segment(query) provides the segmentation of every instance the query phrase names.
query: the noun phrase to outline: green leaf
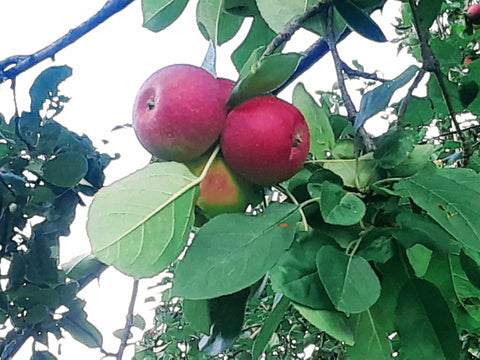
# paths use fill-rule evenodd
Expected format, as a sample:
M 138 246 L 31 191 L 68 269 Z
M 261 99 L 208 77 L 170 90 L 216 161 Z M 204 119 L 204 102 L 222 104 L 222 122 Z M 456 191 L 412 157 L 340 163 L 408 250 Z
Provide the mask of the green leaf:
M 356 195 L 348 193 L 339 185 L 326 181 L 321 186 L 320 192 L 318 195 L 313 184 L 308 184 L 309 191 L 312 197 L 320 196 L 319 204 L 322 216 L 325 221 L 330 224 L 343 225 L 345 226 L 357 224 L 363 217 L 366 211 L 366 207 L 362 200 Z
M 403 179 L 395 185 L 394 189 L 399 195 L 410 197 L 416 204 L 422 208 L 439 224 L 462 244 L 475 249 L 480 249 L 480 219 L 478 215 L 480 211 L 480 204 L 478 200 L 480 196 L 480 176 L 471 169 L 457 168 L 450 168 L 438 169 L 432 166 L 432 168 L 426 168 L 412 177 Z
M 401 120 L 402 124 L 406 126 L 418 127 L 428 125 L 431 123 L 434 118 L 433 104 L 430 98 L 426 97 L 420 98 L 421 97 L 412 96 L 404 114 Z
M 59 323 L 60 326 L 69 332 L 72 337 L 89 347 L 93 348 L 96 347 L 101 347 L 103 341 L 101 333 L 90 323 L 86 320 L 86 314 L 83 308 L 85 304 L 83 301 L 77 300 L 69 305 L 69 311 L 65 313 Z
M 229 106 L 234 106 L 244 101 L 254 97 L 267 94 L 279 87 L 294 73 L 303 55 L 296 53 L 281 53 L 263 57 L 264 48 L 259 48 L 253 53 L 245 64 L 240 73 L 240 78 L 236 83 L 229 101 Z
M 443 96 L 443 92 L 436 77 L 432 76 L 429 80 L 427 84 L 427 96 L 432 102 L 435 113 L 436 116 L 442 118 L 449 116 L 449 111 L 447 107 Z M 457 84 L 452 82 L 444 75 L 443 75 L 445 86 L 448 93 L 454 109 L 454 111 L 459 113 L 463 111 L 464 108 L 461 102 L 459 90 Z M 475 101 L 469 106 L 474 106 Z
M 469 249 L 465 251 L 462 249 L 460 253 L 460 262 L 461 266 L 467 277 L 471 283 L 473 285 L 480 290 L 480 266 L 479 264 L 480 260 L 478 252 L 474 252 Z
M 186 244 L 192 223 L 194 202 L 199 189 L 191 186 L 196 180 L 185 165 L 174 162 L 164 162 L 152 164 L 100 190 L 91 205 L 88 217 L 87 230 L 94 253 L 100 261 L 114 266 L 121 271 L 137 278 L 154 276 L 171 264 L 178 256 Z
M 397 129 L 386 133 L 375 139 L 376 149 L 374 153 L 374 157 L 382 168 L 386 169 L 390 169 L 394 168 L 406 160 L 409 154 L 413 151 L 416 142 L 416 132 L 401 129 Z
M 421 0 L 418 4 L 416 11 L 417 11 L 417 15 L 420 21 L 420 23 L 424 30 L 428 31 L 439 14 L 441 9 L 444 2 L 443 0 Z
M 469 166 L 478 173 L 480 172 L 480 151 L 478 150 L 476 150 L 470 158 Z
M 453 239 L 452 236 L 434 221 L 426 215 L 407 212 L 399 214 L 396 218 L 396 222 L 400 228 L 393 231 L 392 233 L 395 238 L 406 248 L 412 247 L 416 244 L 421 244 L 430 249 L 445 254 L 447 254 Z
M 143 317 L 142 316 L 137 314 L 133 316 L 132 325 L 133 326 L 141 330 L 145 330 L 146 324 L 146 323 Z
M 237 32 L 242 24 L 243 18 L 236 16 L 234 16 L 224 12 L 224 0 L 200 0 L 197 4 L 197 23 L 202 33 L 207 40 L 211 40 L 216 45 L 220 45 L 231 39 Z
M 416 276 L 420 278 L 426 274 L 432 255 L 432 250 L 431 250 L 420 244 L 416 244 L 410 248 L 406 249 L 407 256 Z
M 267 208 L 265 212 L 257 216 L 253 216 L 241 214 L 222 214 L 213 218 L 198 231 L 192 245 L 187 251 L 185 258 L 180 262 L 176 268 L 172 291 L 174 295 L 190 299 L 207 299 L 233 293 L 249 286 L 261 278 L 278 260 L 290 246 L 296 230 L 296 223 L 300 218 L 297 206 L 286 203 L 275 203 Z
M 380 42 L 386 42 L 387 40 L 381 29 L 371 18 L 367 12 L 357 6 L 352 2 L 348 0 L 333 0 L 333 4 L 342 17 L 351 29 L 368 39 Z
M 293 94 L 293 103 L 303 114 L 309 126 L 312 141 L 311 142 L 310 152 L 317 158 L 325 159 L 327 156 L 327 152 L 331 152 L 335 144 L 335 137 L 326 112 L 323 108 L 318 105 L 310 94 L 306 90 L 302 83 L 298 83 L 295 88 Z
M 355 341 L 354 340 L 352 328 L 351 328 L 345 315 L 339 312 L 324 310 L 316 310 L 294 303 L 294 307 L 298 310 L 301 315 L 320 330 L 325 332 L 336 339 L 343 342 L 347 345 L 353 345 Z
M 253 52 L 258 48 L 266 46 L 271 42 L 276 35 L 268 26 L 266 22 L 260 16 L 256 16 L 253 20 L 252 24 L 248 33 L 245 39 L 235 50 L 232 54 L 231 59 L 239 73 Z
M 263 19 L 268 23 L 269 27 L 277 33 L 281 33 L 287 25 L 305 12 L 311 7 L 319 2 L 315 0 L 298 0 L 294 1 L 288 0 L 257 0 L 257 5 Z
M 35 351 L 31 359 L 32 360 L 55 360 L 57 359 L 54 355 L 47 351 Z
M 459 358 L 460 348 L 460 343 L 453 318 L 449 310 L 448 306 L 438 288 L 431 283 L 427 281 L 419 279 L 411 279 L 401 289 L 395 313 L 396 317 L 396 324 L 398 331 L 400 342 L 399 357 L 407 359 L 416 359 L 420 360 L 441 359 L 451 360 Z
M 208 300 L 208 305 L 212 326 L 211 334 L 207 337 L 203 339 L 199 347 L 201 351 L 209 355 L 217 355 L 223 352 L 230 347 L 241 332 L 244 320 L 246 305 L 250 291 L 248 287 L 241 291 L 231 294 Z
M 183 312 L 185 317 L 195 330 L 204 334 L 210 334 L 210 328 L 212 324 L 210 317 L 210 313 L 208 305 L 208 300 L 195 300 L 183 299 Z
M 255 16 L 260 15 L 256 4 L 256 0 L 224 0 L 224 5 L 225 11 L 235 15 L 244 17 L 251 16 Z
M 54 97 L 58 95 L 58 88 L 59 84 L 72 75 L 72 69 L 67 66 L 56 66 L 45 69 L 35 80 L 35 81 L 31 87 L 29 92 L 31 99 L 31 113 L 38 113 L 43 107 L 45 100 Z
M 384 320 L 385 314 L 375 306 L 377 311 L 370 309 L 358 314 L 352 314 L 350 321 L 352 325 L 354 335 L 355 343 L 353 347 L 347 347 L 347 352 L 350 360 L 376 359 L 381 360 L 391 358 L 392 351 L 392 347 L 388 337 L 389 334 L 384 330 Z
M 287 297 L 283 296 L 279 302 L 275 305 L 264 321 L 260 332 L 256 338 L 252 349 L 253 353 L 253 358 L 258 359 L 266 348 L 281 321 L 283 320 L 285 313 L 290 304 L 290 301 Z
M 43 176 L 42 176 L 45 181 L 56 186 L 69 188 L 77 185 L 80 180 L 85 177 L 88 171 L 88 162 L 84 155 L 78 152 L 69 151 L 60 153 L 52 159 L 44 163 L 42 167 Z
M 405 177 L 414 175 L 416 173 L 432 162 L 432 157 L 435 151 L 435 146 L 432 144 L 421 144 L 415 146 L 412 151 L 407 153 L 407 157 L 403 161 L 399 163 L 393 168 L 389 168 L 389 174 L 394 177 Z M 403 145 L 406 146 L 405 142 Z
M 366 120 L 367 120 L 374 115 L 383 110 L 387 107 L 394 92 L 407 84 L 416 74 L 419 69 L 416 65 L 412 65 L 403 72 L 403 73 L 393 80 L 386 81 L 376 88 L 366 93 L 362 98 L 360 105 L 360 109 L 357 117 L 355 120 L 354 129 L 357 130 L 363 126 Z
M 335 306 L 337 310 L 352 313 L 360 313 L 370 308 L 379 299 L 381 287 L 377 276 L 369 264 L 364 258 L 355 255 L 349 256 L 342 251 L 337 249 L 332 246 L 326 245 L 317 252 L 316 261 L 319 275 L 328 295 Z
M 301 238 L 294 242 L 288 252 L 283 255 L 275 266 L 271 269 L 270 274 L 273 290 L 279 293 L 282 293 L 289 298 L 299 304 L 316 309 L 333 309 L 333 306 L 327 295 L 318 275 L 316 264 L 316 253 L 326 243 L 324 239 L 328 237 L 325 234 L 317 230 L 306 232 L 300 232 Z
M 154 32 L 158 32 L 164 29 L 173 23 L 181 14 L 184 10 L 189 0 L 142 0 L 143 26 Z
M 357 188 L 361 190 L 378 180 L 382 179 L 385 175 L 385 171 L 381 168 L 373 157 L 373 153 L 368 153 L 355 159 L 334 160 L 332 161 L 327 160 L 323 163 L 323 167 L 333 172 L 341 177 L 345 186 Z
M 462 256 L 462 252 L 458 249 L 454 249 L 449 255 L 449 263 L 453 285 L 456 296 L 462 307 L 466 310 L 469 315 L 477 321 L 480 321 L 480 289 L 478 288 L 471 282 L 462 265 Z M 465 258 L 463 262 L 465 265 Z
M 76 281 L 81 281 L 88 277 L 92 274 L 98 275 L 98 273 L 105 269 L 106 265 L 101 262 L 95 257 L 91 254 L 86 255 L 81 255 L 74 258 L 68 262 L 62 265 L 62 267 L 67 277 Z

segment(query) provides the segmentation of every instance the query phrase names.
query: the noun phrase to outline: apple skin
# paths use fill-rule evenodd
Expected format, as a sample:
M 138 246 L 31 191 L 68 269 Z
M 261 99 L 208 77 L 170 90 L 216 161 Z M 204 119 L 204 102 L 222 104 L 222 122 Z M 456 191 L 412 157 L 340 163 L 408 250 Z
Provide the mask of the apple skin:
M 222 99 L 226 105 L 231 95 L 231 93 L 235 84 L 235 82 L 229 79 L 222 78 L 218 78 L 217 81 L 221 89 L 221 91 L 224 96 Z
M 246 101 L 236 107 L 229 112 L 221 137 L 221 146 L 223 155 L 227 164 L 234 171 L 253 183 L 261 185 L 272 185 L 283 181 L 291 177 L 302 167 L 310 148 L 310 132 L 307 124 L 301 112 L 294 106 L 273 96 L 261 96 Z
M 257 188 L 251 183 L 237 175 L 226 165 L 224 160 L 221 156 L 217 156 L 208 171 L 206 176 L 200 184 L 200 193 L 197 199 L 196 204 L 200 207 L 208 219 L 223 213 L 228 213 L 243 212 L 249 204 L 257 205 L 261 200 L 261 195 Z M 202 157 L 190 163 L 186 164 L 192 173 L 199 176 L 208 160 L 208 156 L 202 156 Z
M 467 9 L 466 16 L 471 22 L 471 23 L 476 25 L 480 24 L 480 5 L 478 4 L 474 5 L 472 5 Z
M 140 143 L 153 155 L 161 159 L 184 162 L 198 158 L 218 139 L 225 122 L 226 114 L 225 88 L 217 79 L 204 69 L 190 65 L 178 64 L 160 69 L 149 77 L 141 87 L 135 100 L 133 112 L 133 126 Z

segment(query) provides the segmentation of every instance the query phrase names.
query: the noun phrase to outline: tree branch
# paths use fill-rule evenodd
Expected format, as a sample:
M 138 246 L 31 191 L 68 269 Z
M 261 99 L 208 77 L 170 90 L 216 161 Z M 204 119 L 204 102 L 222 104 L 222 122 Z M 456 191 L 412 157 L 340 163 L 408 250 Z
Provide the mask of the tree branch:
M 332 55 L 334 61 L 338 84 L 347 112 L 348 117 L 353 124 L 358 114 L 358 113 L 346 87 L 344 73 L 344 64 L 339 55 L 336 45 L 337 43 L 333 28 L 333 19 L 334 15 L 332 6 L 327 17 L 327 43 Z M 374 146 L 373 139 L 365 130 L 363 126 L 358 130 L 363 140 L 363 144 L 367 152 L 373 150 Z
M 48 58 L 54 59 L 56 53 L 68 46 L 118 12 L 122 10 L 135 0 L 108 0 L 101 10 L 94 15 L 89 19 L 75 28 L 71 30 L 66 34 L 51 44 L 30 55 L 18 55 L 9 57 L 0 62 L 0 83 L 15 79 L 21 73 Z
M 121 343 L 118 351 L 116 356 L 117 360 L 121 360 L 124 352 L 127 346 L 127 342 L 129 337 L 130 331 L 133 325 L 133 313 L 136 299 L 138 292 L 139 279 L 135 279 L 133 285 L 132 291 L 131 298 L 126 318 L 126 322 L 124 330 L 122 334 Z
M 412 12 L 414 26 L 420 42 L 423 65 L 424 70 L 434 74 L 439 84 L 444 99 L 449 112 L 452 124 L 459 136 L 462 147 L 464 150 L 464 166 L 468 166 L 469 158 L 472 154 L 472 150 L 470 145 L 456 118 L 456 113 L 453 106 L 450 95 L 446 87 L 442 71 L 441 71 L 439 62 L 429 44 L 429 40 L 430 34 L 422 26 L 417 10 L 417 6 L 414 0 L 409 0 L 409 4 Z
M 319 13 L 321 9 L 324 5 L 321 1 L 318 4 L 312 7 L 300 16 L 288 24 L 283 31 L 280 32 L 271 42 L 267 47 L 263 55 L 263 56 L 267 56 L 272 55 L 279 46 L 286 42 L 290 40 L 294 33 L 302 27 L 303 23 Z

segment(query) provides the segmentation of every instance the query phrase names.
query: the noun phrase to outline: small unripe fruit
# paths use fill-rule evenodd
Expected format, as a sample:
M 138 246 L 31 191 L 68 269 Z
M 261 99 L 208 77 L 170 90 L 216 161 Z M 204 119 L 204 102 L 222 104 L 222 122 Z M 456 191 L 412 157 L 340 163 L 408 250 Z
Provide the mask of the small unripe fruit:
M 261 185 L 270 185 L 278 183 L 291 177 L 302 167 L 310 148 L 310 134 L 307 123 L 299 110 L 294 106 L 273 96 L 261 96 L 246 101 L 233 109 L 229 112 L 221 138 L 222 152 L 226 162 L 231 169 L 253 183 Z
M 249 204 L 257 205 L 261 200 L 260 192 L 256 191 L 255 186 L 234 173 L 225 163 L 221 156 L 218 156 L 212 163 L 208 171 L 206 176 L 200 184 L 200 193 L 196 203 L 202 210 L 208 219 L 223 213 L 243 212 Z M 201 158 L 187 165 L 192 172 L 199 177 L 208 159 L 208 156 L 202 156 Z
M 156 72 L 147 79 L 140 89 L 135 100 L 133 115 L 133 126 L 140 143 L 153 155 L 164 160 L 183 161 L 188 161 L 199 157 L 218 139 L 225 122 L 226 114 L 226 97 L 224 88 L 215 77 L 202 68 L 189 65 L 180 64 L 166 67 Z
M 466 13 L 466 17 L 471 21 L 471 23 L 476 25 L 480 24 L 480 5 L 478 4 L 474 5 L 471 5 L 468 9 Z

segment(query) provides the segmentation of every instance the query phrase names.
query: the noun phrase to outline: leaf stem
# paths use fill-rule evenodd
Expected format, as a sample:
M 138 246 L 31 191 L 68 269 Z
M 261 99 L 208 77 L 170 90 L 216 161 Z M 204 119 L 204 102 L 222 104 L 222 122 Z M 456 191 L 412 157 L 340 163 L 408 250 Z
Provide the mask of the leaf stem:
M 125 8 L 135 0 L 108 0 L 99 12 L 95 14 L 89 19 L 70 31 L 62 37 L 45 47 L 30 55 L 18 55 L 9 57 L 0 62 L 0 83 L 14 79 L 20 74 L 46 59 L 50 58 L 54 59 L 55 54 L 77 40 L 112 16 Z
M 302 221 L 305 231 L 308 231 L 309 228 L 307 220 L 304 212 L 302 208 L 303 207 L 299 207 L 299 211 L 302 219 Z M 282 189 L 285 193 L 292 201 L 295 205 L 299 205 L 299 202 L 289 190 L 285 188 Z

